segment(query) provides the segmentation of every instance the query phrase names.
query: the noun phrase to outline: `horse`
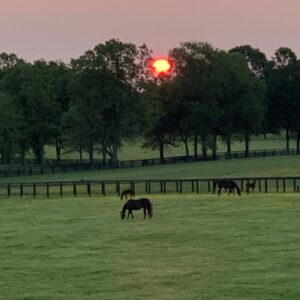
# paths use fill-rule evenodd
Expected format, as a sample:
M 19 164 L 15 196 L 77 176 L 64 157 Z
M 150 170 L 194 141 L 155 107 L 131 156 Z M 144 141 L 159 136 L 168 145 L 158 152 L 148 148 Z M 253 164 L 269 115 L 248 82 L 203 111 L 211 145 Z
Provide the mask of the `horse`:
M 133 189 L 126 189 L 128 190 L 124 190 L 121 194 L 121 200 L 122 200 L 124 196 L 126 200 L 128 195 L 129 195 L 129 196 L 134 198 L 135 197 L 135 193 Z
M 144 213 L 144 220 L 146 217 L 148 211 L 149 220 L 153 215 L 153 206 L 149 199 L 145 198 L 140 198 L 142 199 L 135 200 L 131 199 L 126 202 L 123 207 L 121 212 L 121 218 L 122 220 L 125 218 L 126 210 L 128 210 L 127 220 L 128 219 L 130 214 L 133 220 L 133 216 L 132 211 L 135 210 L 143 209 Z
M 254 193 L 256 181 L 255 179 L 253 182 L 248 182 L 246 185 L 246 190 L 249 195 L 250 187 L 252 189 L 252 193 Z
M 234 196 L 234 189 L 236 189 L 239 196 L 240 194 L 241 196 L 241 191 L 237 184 L 234 181 L 230 180 L 216 180 L 213 182 L 214 188 L 214 192 L 215 194 L 216 186 L 217 184 L 219 188 L 218 192 L 218 196 L 221 196 L 221 189 L 224 188 L 225 190 L 229 189 L 229 191 L 228 195 L 230 195 L 230 193 L 233 193 Z

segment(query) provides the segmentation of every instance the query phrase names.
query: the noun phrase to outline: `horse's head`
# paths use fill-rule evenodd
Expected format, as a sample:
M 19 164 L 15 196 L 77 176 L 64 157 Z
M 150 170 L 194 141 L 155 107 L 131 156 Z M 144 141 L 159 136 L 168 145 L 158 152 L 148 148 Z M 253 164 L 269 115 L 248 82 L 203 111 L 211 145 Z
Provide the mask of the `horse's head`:
M 125 210 L 124 212 L 122 211 L 120 212 L 121 218 L 122 221 L 125 217 Z

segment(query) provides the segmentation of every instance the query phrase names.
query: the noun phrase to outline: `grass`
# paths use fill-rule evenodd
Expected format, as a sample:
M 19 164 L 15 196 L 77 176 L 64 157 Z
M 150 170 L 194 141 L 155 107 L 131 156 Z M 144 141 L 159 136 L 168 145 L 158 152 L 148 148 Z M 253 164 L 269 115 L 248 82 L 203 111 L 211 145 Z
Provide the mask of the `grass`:
M 128 142 L 124 144 L 120 151 L 119 156 L 119 160 L 130 160 L 152 158 L 158 158 L 159 154 L 158 150 L 154 150 L 142 148 L 143 141 L 142 140 L 135 142 Z M 250 144 L 250 150 L 275 149 L 284 149 L 286 145 L 284 139 L 280 139 L 276 139 L 256 140 L 252 140 Z M 183 144 L 178 147 L 167 147 L 165 153 L 166 157 L 170 156 L 174 156 L 185 155 L 185 150 Z M 56 159 L 55 147 L 51 146 L 48 146 L 45 148 L 46 152 L 46 158 L 51 159 Z M 232 151 L 244 151 L 244 142 L 234 141 L 232 145 Z M 79 154 L 75 152 L 69 153 L 64 152 L 61 158 L 70 159 L 79 159 Z M 225 152 L 226 148 L 223 142 L 219 141 L 218 144 L 218 152 Z M 290 148 L 296 148 L 296 140 L 291 140 Z M 95 153 L 95 158 L 103 158 L 99 153 Z M 88 159 L 88 153 L 83 153 L 84 159 Z M 191 153 L 193 148 L 191 143 L 190 148 Z
M 240 197 L 218 197 L 210 195 L 174 195 L 157 195 L 150 199 L 154 202 L 154 219 L 142 221 L 142 212 L 134 212 L 135 220 L 121 221 L 119 217 L 119 211 L 122 204 L 118 198 L 77 198 L 23 200 L 17 199 L 1 200 L 0 205 L 0 257 L 0 299 L 65 299 L 102 299 L 117 300 L 153 299 L 157 300 L 196 299 L 210 300 L 255 299 L 269 300 L 280 299 L 299 299 L 300 295 L 300 255 L 299 248 L 300 204 L 298 195 L 244 195 Z
M 0 182 L 21 182 L 67 180 L 78 180 L 82 179 L 91 180 L 101 180 L 140 179 L 164 179 L 205 178 L 228 177 L 240 177 L 263 176 L 299 176 L 300 172 L 299 156 L 291 156 L 289 157 L 274 157 L 254 158 L 209 162 L 187 163 L 159 166 L 145 167 L 124 169 L 106 170 L 71 173 L 62 173 L 43 175 L 18 177 L 0 178 Z

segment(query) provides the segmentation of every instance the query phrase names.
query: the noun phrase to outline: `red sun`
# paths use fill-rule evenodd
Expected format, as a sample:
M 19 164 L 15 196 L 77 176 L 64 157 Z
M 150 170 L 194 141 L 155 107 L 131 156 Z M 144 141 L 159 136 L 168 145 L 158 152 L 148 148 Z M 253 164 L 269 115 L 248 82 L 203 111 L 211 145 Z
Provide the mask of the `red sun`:
M 161 76 L 170 73 L 172 68 L 172 65 L 169 59 L 163 58 L 157 58 L 159 59 L 154 59 L 151 64 L 150 67 L 152 71 L 156 76 Z

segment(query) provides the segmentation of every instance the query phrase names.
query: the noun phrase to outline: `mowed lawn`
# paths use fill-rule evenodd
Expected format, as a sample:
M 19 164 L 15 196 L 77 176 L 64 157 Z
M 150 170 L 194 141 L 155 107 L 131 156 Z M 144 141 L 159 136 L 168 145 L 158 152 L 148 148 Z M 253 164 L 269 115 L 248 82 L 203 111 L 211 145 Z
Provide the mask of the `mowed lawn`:
M 28 182 L 39 181 L 68 181 L 84 179 L 87 180 L 101 180 L 156 179 L 183 179 L 206 178 L 239 177 L 280 176 L 300 176 L 300 156 L 282 156 L 280 157 L 270 157 L 237 159 L 222 161 L 201 162 L 189 163 L 182 163 L 167 165 L 161 165 L 144 167 L 91 171 L 71 172 L 30 176 L 10 177 L 0 177 L 0 183 Z
M 260 299 L 300 299 L 300 203 L 298 194 L 259 194 L 238 196 L 190 195 L 156 195 L 150 197 L 154 204 L 154 218 L 150 220 L 143 220 L 141 211 L 134 213 L 135 219 L 121 221 L 118 213 L 123 203 L 116 197 L 104 198 L 22 199 L 1 200 L 0 205 L 0 299 L 81 299 L 137 300 L 144 299 L 189 299 Z

